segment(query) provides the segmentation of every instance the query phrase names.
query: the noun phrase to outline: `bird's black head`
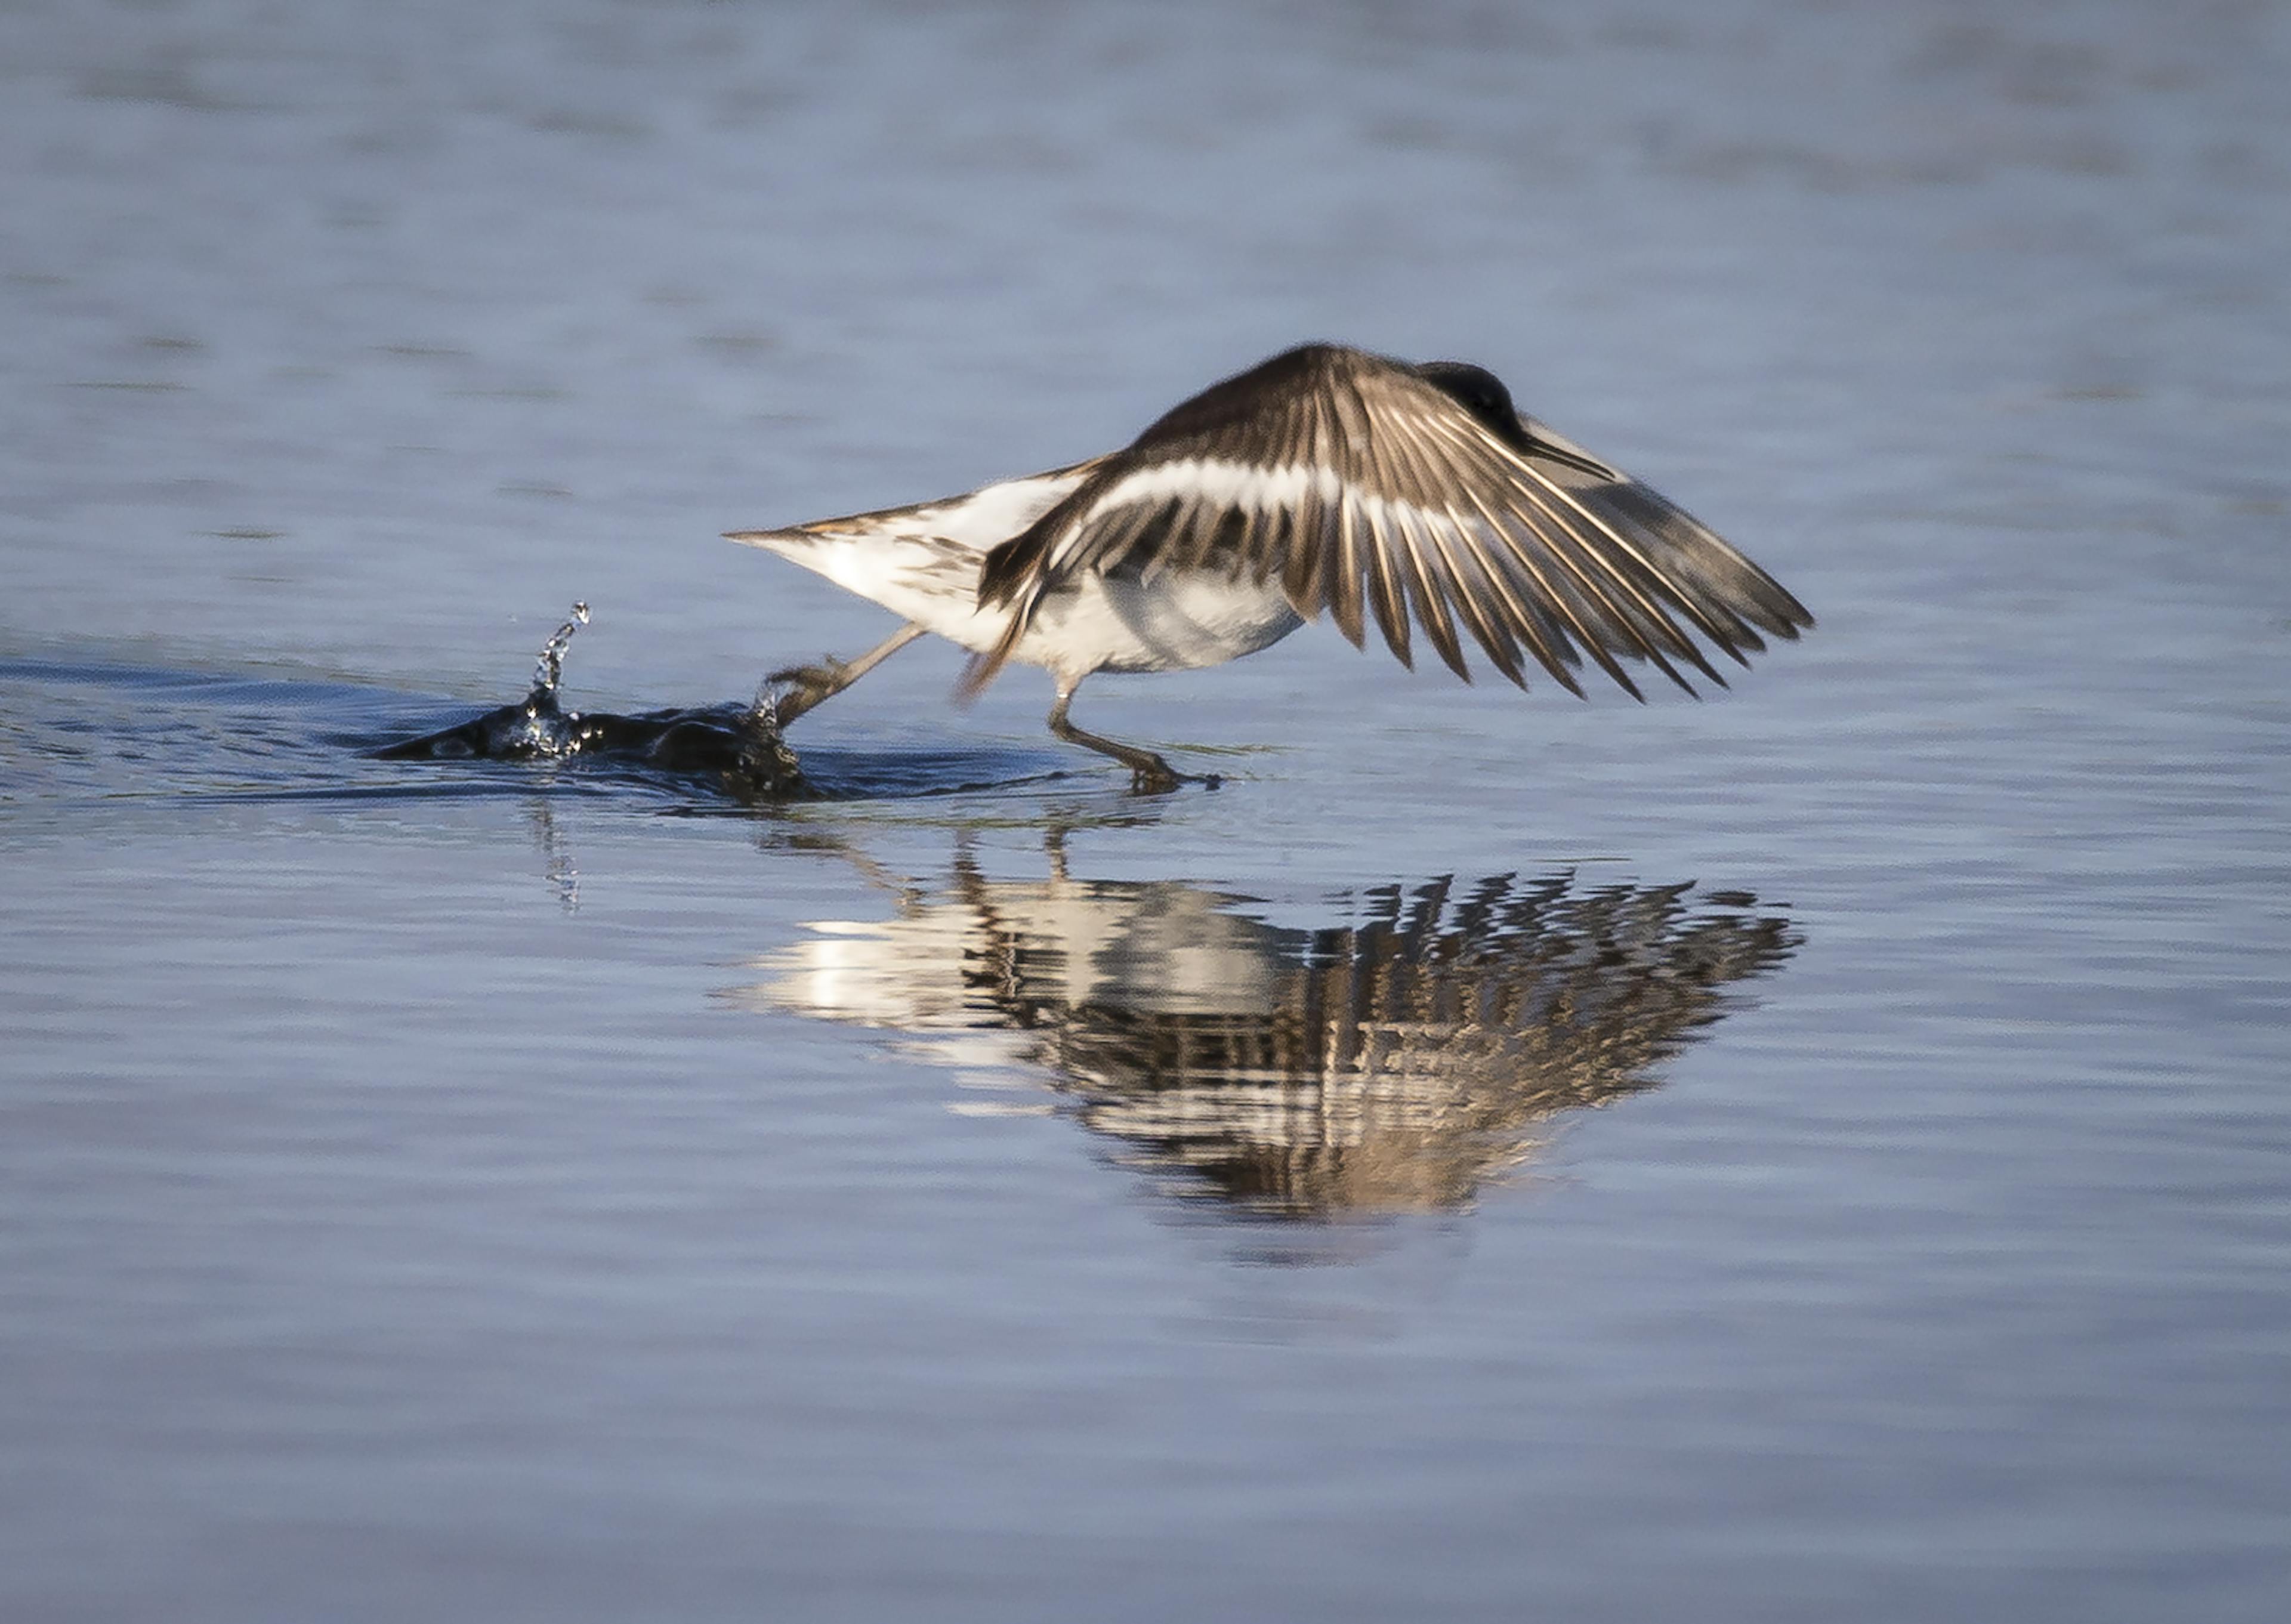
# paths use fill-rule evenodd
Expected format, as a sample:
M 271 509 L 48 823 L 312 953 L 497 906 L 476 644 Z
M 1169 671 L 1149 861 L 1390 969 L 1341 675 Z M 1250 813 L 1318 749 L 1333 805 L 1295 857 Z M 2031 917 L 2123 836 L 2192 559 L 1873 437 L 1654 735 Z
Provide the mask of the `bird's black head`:
M 1464 406 L 1475 418 L 1503 441 L 1522 451 L 1531 450 L 1531 443 L 1522 425 L 1507 388 L 1493 374 L 1474 364 L 1451 361 L 1436 361 L 1419 365 L 1415 369 L 1419 375 Z
M 1605 481 L 1624 482 L 1624 475 L 1578 451 L 1547 440 L 1523 422 L 1506 386 L 1488 370 L 1469 363 L 1441 361 L 1423 364 L 1413 368 L 1419 375 L 1465 406 L 1474 417 L 1508 446 L 1522 453 L 1565 465 Z

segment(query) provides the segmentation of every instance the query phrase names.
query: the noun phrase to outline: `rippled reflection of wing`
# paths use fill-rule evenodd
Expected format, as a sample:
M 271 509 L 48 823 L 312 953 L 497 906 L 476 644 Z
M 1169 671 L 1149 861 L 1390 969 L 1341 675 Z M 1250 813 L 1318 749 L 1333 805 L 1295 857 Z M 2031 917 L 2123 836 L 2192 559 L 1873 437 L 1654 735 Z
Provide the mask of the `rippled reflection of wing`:
M 1414 369 L 1360 350 L 1315 344 L 1281 355 L 1180 405 L 1017 537 L 991 554 L 981 579 L 981 601 L 1012 606 L 1008 647 L 1015 647 L 1041 598 L 1079 574 L 1217 569 L 1280 581 L 1294 609 L 1307 620 L 1327 611 L 1356 646 L 1371 614 L 1396 656 L 1412 664 L 1411 623 L 1459 675 L 1469 678 L 1460 638 L 1467 634 L 1508 679 L 1525 687 L 1524 655 L 1572 692 L 1583 654 L 1634 696 L 1640 691 L 1619 661 L 1644 660 L 1692 693 L 1680 663 L 1724 686 L 1695 637 L 1741 663 L 1765 646 L 1760 633 L 1792 639 L 1813 620 L 1796 599 L 1731 545 L 1644 485 L 1616 471 L 1528 417 L 1508 439 Z M 991 655 L 974 682 L 989 679 L 1001 658 Z
M 1186 886 L 988 881 L 968 870 L 950 896 L 917 904 L 888 924 L 829 926 L 814 943 L 767 962 L 773 977 L 751 994 L 777 1007 L 951 1041 L 956 1065 L 1037 1065 L 1076 1102 L 1080 1117 L 1142 1165 L 1186 1173 L 1202 1188 L 1254 1209 L 1301 1215 L 1450 1207 L 1467 1201 L 1482 1181 L 1531 1154 L 1538 1123 L 1654 1084 L 1656 1068 L 1723 1013 L 1728 987 L 1779 964 L 1794 945 L 1784 921 L 1755 913 L 1748 897 L 1697 898 L 1688 887 L 1578 888 L 1565 874 L 1524 884 L 1507 877 L 1367 892 L 1342 924 L 1299 931 L 1250 916 L 1239 901 Z

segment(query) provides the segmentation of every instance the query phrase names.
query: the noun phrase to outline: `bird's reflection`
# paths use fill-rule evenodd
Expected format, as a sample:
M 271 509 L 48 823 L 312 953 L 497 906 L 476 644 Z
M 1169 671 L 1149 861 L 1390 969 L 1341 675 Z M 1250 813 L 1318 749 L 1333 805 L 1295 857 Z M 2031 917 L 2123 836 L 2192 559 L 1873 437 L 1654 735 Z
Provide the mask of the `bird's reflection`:
M 731 999 L 916 1036 L 934 1056 L 960 1068 L 1045 1080 L 1124 1161 L 1250 1210 L 1305 1218 L 1455 1208 L 1531 1154 L 1550 1118 L 1655 1085 L 1658 1068 L 1724 1012 L 1729 987 L 1777 966 L 1797 945 L 1790 925 L 1739 892 L 1697 895 L 1692 886 L 1584 886 L 1572 872 L 1371 887 L 1332 901 L 1328 925 L 1306 929 L 1268 921 L 1250 899 L 1179 882 L 1103 882 L 1069 878 L 1054 846 L 1054 872 L 1044 880 L 991 880 L 964 855 L 941 888 L 879 879 L 899 896 L 896 918 L 880 922 L 816 921 L 803 945 L 757 962 L 768 977 Z

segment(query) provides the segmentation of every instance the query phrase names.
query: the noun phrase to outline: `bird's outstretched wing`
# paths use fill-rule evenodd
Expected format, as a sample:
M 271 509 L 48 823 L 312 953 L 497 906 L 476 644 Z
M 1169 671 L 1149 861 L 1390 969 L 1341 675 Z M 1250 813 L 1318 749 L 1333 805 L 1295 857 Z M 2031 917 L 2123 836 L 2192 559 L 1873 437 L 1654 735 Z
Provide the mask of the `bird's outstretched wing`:
M 965 687 L 981 689 L 1019 643 L 1041 599 L 1079 575 L 1207 570 L 1279 582 L 1295 610 L 1308 620 L 1326 611 L 1357 647 L 1371 614 L 1397 657 L 1412 665 L 1411 623 L 1456 672 L 1469 680 L 1459 627 L 1515 684 L 1527 686 L 1523 654 L 1580 695 L 1575 672 L 1586 655 L 1634 697 L 1641 693 L 1620 661 L 1647 661 L 1692 694 L 1683 664 L 1724 686 L 1693 634 L 1740 663 L 1765 647 L 1760 633 L 1792 639 L 1813 620 L 1799 602 L 1742 554 L 1661 496 L 1513 410 L 1501 385 L 1475 367 L 1417 367 L 1348 348 L 1308 344 L 1213 386 L 1166 414 L 1025 530 L 990 552 L 980 579 L 981 606 L 1009 605 L 1012 619 L 1000 646 L 977 661 Z

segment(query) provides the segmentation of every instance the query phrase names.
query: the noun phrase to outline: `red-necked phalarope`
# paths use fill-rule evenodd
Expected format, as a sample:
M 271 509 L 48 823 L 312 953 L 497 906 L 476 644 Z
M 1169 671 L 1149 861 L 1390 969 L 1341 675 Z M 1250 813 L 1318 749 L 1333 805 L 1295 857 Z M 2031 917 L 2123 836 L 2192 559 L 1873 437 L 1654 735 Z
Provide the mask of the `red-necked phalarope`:
M 1636 698 L 1644 695 L 1618 660 L 1645 661 L 1692 694 L 1676 662 L 1725 685 L 1679 620 L 1740 665 L 1765 646 L 1759 632 L 1793 640 L 1813 617 L 1767 574 L 1682 510 L 1515 409 L 1501 382 L 1468 363 L 1411 364 L 1346 348 L 1315 344 L 1291 350 L 1207 390 L 1163 415 L 1124 450 L 938 502 L 728 536 L 773 551 L 904 616 L 909 623 L 858 660 L 783 671 L 782 723 L 809 710 L 928 631 L 973 651 L 958 695 L 974 696 L 1010 661 L 1048 668 L 1057 682 L 1050 731 L 1129 766 L 1138 788 L 1168 789 L 1179 777 L 1157 753 L 1087 733 L 1067 720 L 1073 691 L 1091 672 L 1182 670 L 1221 663 L 1272 645 L 1325 610 L 1355 647 L 1364 642 L 1364 607 L 1401 662 L 1411 665 L 1411 619 L 1450 668 L 1469 681 L 1459 624 L 1506 677 L 1525 688 L 1523 654 L 1573 694 L 1583 654 Z

